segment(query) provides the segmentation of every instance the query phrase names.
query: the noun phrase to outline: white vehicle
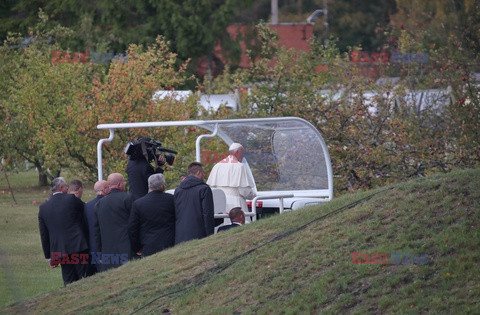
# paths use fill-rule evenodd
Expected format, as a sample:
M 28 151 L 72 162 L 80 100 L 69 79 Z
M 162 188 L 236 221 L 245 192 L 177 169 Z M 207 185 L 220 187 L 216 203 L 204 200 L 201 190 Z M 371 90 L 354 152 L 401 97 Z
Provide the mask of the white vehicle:
M 240 102 L 239 97 L 237 92 L 233 93 L 227 94 L 198 94 L 199 96 L 198 105 L 204 109 L 208 111 L 213 110 L 215 113 L 222 105 L 234 112 L 239 110 L 240 106 Z M 184 102 L 194 94 L 191 90 L 158 90 L 153 94 L 152 98 L 156 103 L 156 101 L 168 99 L 179 102 Z M 201 110 L 198 114 L 201 115 Z
M 97 126 L 98 129 L 107 129 L 111 132 L 109 138 L 99 140 L 97 147 L 98 173 L 99 180 L 103 178 L 102 159 L 102 144 L 113 140 L 115 129 L 128 128 L 161 128 L 182 126 L 187 127 L 193 126 L 205 129 L 208 133 L 199 136 L 196 140 L 196 160 L 201 163 L 202 159 L 201 141 L 204 138 L 219 137 L 226 143 L 227 147 L 234 142 L 241 143 L 246 150 L 244 162 L 250 175 L 254 180 L 257 197 L 250 201 L 251 211 L 246 215 L 255 220 L 266 213 L 294 210 L 310 205 L 328 201 L 333 198 L 333 177 L 330 159 L 327 147 L 321 135 L 315 127 L 304 119 L 293 117 L 280 117 L 278 118 L 261 118 L 218 120 L 201 120 L 102 124 Z M 222 192 L 214 191 L 214 197 L 216 218 L 225 218 L 225 197 Z

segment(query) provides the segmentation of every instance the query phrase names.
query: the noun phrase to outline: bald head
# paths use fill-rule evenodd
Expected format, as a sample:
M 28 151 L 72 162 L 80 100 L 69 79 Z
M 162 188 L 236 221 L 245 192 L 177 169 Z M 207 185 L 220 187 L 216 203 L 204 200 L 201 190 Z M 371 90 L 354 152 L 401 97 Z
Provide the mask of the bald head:
M 107 182 L 108 181 L 102 180 L 98 181 L 94 184 L 94 190 L 97 196 L 98 195 L 107 195 L 109 191 L 109 186 Z
M 125 187 L 124 186 L 124 178 L 122 174 L 118 173 L 113 173 L 109 175 L 107 179 L 107 183 L 110 189 L 118 189 L 123 191 Z

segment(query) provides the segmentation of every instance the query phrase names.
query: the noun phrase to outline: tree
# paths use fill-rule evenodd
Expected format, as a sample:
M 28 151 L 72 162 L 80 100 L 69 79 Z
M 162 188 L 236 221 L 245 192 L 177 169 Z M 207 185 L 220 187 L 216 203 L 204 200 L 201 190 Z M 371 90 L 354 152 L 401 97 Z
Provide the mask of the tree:
M 90 179 L 95 179 L 97 170 L 96 165 L 96 145 L 99 139 L 106 137 L 105 131 L 96 129 L 97 124 L 108 123 L 158 121 L 183 120 L 190 119 L 199 113 L 195 96 L 184 102 L 169 99 L 154 101 L 151 97 L 155 91 L 169 89 L 183 84 L 184 81 L 191 78 L 185 72 L 187 62 L 177 67 L 177 56 L 168 49 L 168 43 L 162 37 L 158 37 L 156 44 L 149 46 L 144 52 L 141 46 L 131 45 L 128 52 L 128 63 L 112 63 L 108 75 L 94 78 L 92 89 L 81 105 L 77 107 L 77 111 L 69 113 L 79 119 L 79 123 L 71 131 L 71 137 L 68 142 L 70 153 L 82 174 Z M 115 140 L 104 147 L 104 170 L 106 174 L 113 171 L 124 172 L 127 161 L 124 152 L 127 143 L 135 140 L 140 136 L 148 136 L 153 139 L 160 140 L 164 145 L 180 152 L 175 166 L 164 173 L 169 182 L 179 179 L 183 168 L 188 161 L 192 162 L 193 154 L 192 141 L 186 141 L 194 135 L 185 133 L 183 129 L 147 129 L 117 130 Z
M 249 5 L 251 1 L 240 2 L 232 0 L 203 0 L 199 1 L 191 0 L 184 0 L 180 1 L 170 0 L 159 2 L 153 5 L 156 9 L 156 15 L 159 25 L 159 31 L 168 39 L 172 42 L 174 51 L 178 53 L 181 59 L 193 58 L 194 62 L 200 57 L 207 56 L 208 66 L 211 70 L 214 57 L 213 51 L 215 46 L 220 43 L 226 52 L 233 50 L 234 43 L 226 31 L 227 26 L 232 23 L 236 10 Z
M 444 118 L 448 123 L 448 135 L 454 139 L 447 148 L 454 151 L 449 158 L 452 164 L 467 166 L 476 165 L 480 157 L 480 89 L 478 85 L 478 79 L 474 77 L 474 72 L 478 72 L 480 60 L 479 51 L 480 4 L 475 1 L 467 0 L 422 2 L 397 0 L 398 12 L 392 19 L 392 38 L 398 38 L 398 49 L 404 51 L 415 50 L 429 52 L 429 61 L 422 77 L 416 81 L 424 86 L 450 88 L 454 101 L 444 114 Z
M 441 50 L 445 57 L 450 57 L 455 56 L 455 60 L 473 63 L 478 62 L 478 42 L 479 36 L 477 31 L 479 26 L 478 4 L 471 0 L 439 1 L 414 1 L 396 0 L 398 11 L 393 17 L 391 22 L 393 39 L 398 39 L 404 33 L 425 50 Z M 460 44 L 462 46 L 469 45 L 464 49 L 459 49 Z
M 129 44 L 146 45 L 153 44 L 157 35 L 161 35 L 172 44 L 171 49 L 176 52 L 181 60 L 194 59 L 193 67 L 200 58 L 206 57 L 209 65 L 219 61 L 212 52 L 216 44 L 221 43 L 224 52 L 228 52 L 227 58 L 238 58 L 238 46 L 230 37 L 226 31 L 226 27 L 234 22 L 236 11 L 252 4 L 251 0 L 239 2 L 232 0 L 172 1 L 146 1 L 130 0 L 113 2 L 108 0 L 91 1 L 59 0 L 46 1 L 42 0 L 29 1 L 21 0 L 17 2 L 5 2 L 4 7 L 6 14 L 0 22 L 0 39 L 6 38 L 8 31 L 16 31 L 26 34 L 35 25 L 38 11 L 43 10 L 50 18 L 50 25 L 57 23 L 74 30 L 75 36 L 67 39 L 63 39 L 60 43 L 63 49 L 69 49 L 73 51 L 106 50 L 119 53 L 127 49 Z
M 31 161 L 39 171 L 39 181 L 41 185 L 47 185 L 47 177 L 57 177 L 63 169 L 71 169 L 79 178 L 93 180 L 97 174 L 96 153 L 96 143 L 105 133 L 97 129 L 96 124 L 114 122 L 188 119 L 197 115 L 198 111 L 195 95 L 185 103 L 172 100 L 152 101 L 152 95 L 155 90 L 174 88 L 191 78 L 185 73 L 187 63 L 178 65 L 177 55 L 169 51 L 167 42 L 159 37 L 156 43 L 146 49 L 136 45 L 131 45 L 126 59 L 105 64 L 70 62 L 51 63 L 51 52 L 61 49 L 49 38 L 61 38 L 70 34 L 70 30 L 59 27 L 49 30 L 47 17 L 41 13 L 41 22 L 31 34 L 34 38 L 28 46 L 19 49 L 22 37 L 11 38 L 1 48 L 0 53 L 8 63 L 0 65 L 5 72 L 0 77 L 0 84 L 5 90 L 0 91 L 0 118 L 5 122 L 1 127 L 2 157 Z M 116 141 L 106 146 L 105 171 L 124 171 L 126 161 L 123 151 L 127 142 L 135 140 L 139 135 L 148 135 L 179 151 L 178 168 L 174 168 L 167 177 L 180 178 L 183 157 L 193 161 L 192 141 L 185 141 L 192 134 L 185 134 L 183 130 L 155 131 L 149 130 L 127 130 L 117 133 Z
M 471 97 L 450 105 L 440 104 L 445 107 L 427 109 L 419 112 L 404 97 L 411 87 L 407 73 L 417 73 L 420 64 L 405 64 L 400 66 L 403 79 L 397 86 L 387 85 L 376 85 L 375 81 L 362 75 L 362 68 L 348 60 L 348 56 L 341 56 L 335 41 L 330 40 L 325 46 L 316 41 L 312 43 L 311 52 L 297 52 L 276 46 L 274 40 L 264 27 L 260 27 L 263 51 L 259 60 L 249 69 L 226 73 L 215 80 L 212 89 L 218 86 L 242 87 L 248 82 L 249 92 L 242 95 L 242 111 L 238 113 L 238 117 L 289 116 L 302 117 L 316 126 L 325 139 L 331 155 L 333 171 L 336 176 L 334 184 L 337 192 L 370 188 L 416 176 L 425 176 L 434 172 L 447 171 L 460 166 L 476 166 L 480 161 L 478 141 L 479 119 L 478 112 L 478 88 L 470 87 L 476 93 L 468 92 Z M 452 72 L 440 73 L 426 70 L 421 84 L 432 84 L 437 80 L 438 87 L 444 86 L 444 76 L 455 78 Z M 463 86 L 458 84 L 452 87 L 457 95 L 465 95 L 466 91 Z M 382 71 L 399 65 L 389 63 L 380 65 Z M 414 45 L 407 37 L 400 45 Z M 328 65 L 328 71 L 319 70 L 321 65 Z
M 46 185 L 48 176 L 53 177 L 58 175 L 61 168 L 67 165 L 68 161 L 61 159 L 61 154 L 56 154 L 54 159 L 47 159 L 46 146 L 49 140 L 43 136 L 48 130 L 52 130 L 57 135 L 57 139 L 62 139 L 62 129 L 73 122 L 64 119 L 63 113 L 75 103 L 77 89 L 83 90 L 88 82 L 88 68 L 73 67 L 73 65 L 65 64 L 63 69 L 52 66 L 50 62 L 50 51 L 56 49 L 57 45 L 47 42 L 54 36 L 60 38 L 70 35 L 68 29 L 57 27 L 47 31 L 48 18 L 42 12 L 40 15 L 41 21 L 32 33 L 33 39 L 28 46 L 21 48 L 22 37 L 13 37 L 4 43 L 1 52 L 8 62 L 7 71 L 2 77 L 2 84 L 4 89 L 0 99 L 0 103 L 5 115 L 5 123 L 1 131 L 2 142 L 6 148 L 5 155 L 15 159 L 29 160 L 38 170 L 40 185 Z
M 340 39 L 338 44 L 339 48 L 342 52 L 347 51 L 349 47 L 360 46 L 366 51 L 375 51 L 383 46 L 385 38 L 382 30 L 388 26 L 390 17 L 394 13 L 396 9 L 394 0 L 383 1 L 381 0 L 370 1 L 366 0 L 362 1 L 352 1 L 345 0 L 341 1 L 328 1 L 328 11 L 329 35 L 333 36 Z M 317 0 L 316 3 L 323 8 L 323 0 Z
M 61 48 L 76 51 L 103 49 L 113 50 L 118 53 L 126 49 L 130 43 L 152 43 L 157 33 L 152 27 L 154 18 L 152 8 L 146 1 L 134 1 L 130 0 L 118 2 L 107 1 L 103 0 L 95 1 L 57 0 L 48 1 L 39 0 L 22 0 L 14 2 L 8 2 L 4 5 L 6 14 L 2 18 L 0 25 L 0 39 L 6 38 L 8 32 L 14 31 L 23 34 L 28 34 L 29 30 L 37 24 L 37 17 L 40 9 L 50 17 L 49 26 L 58 24 L 73 30 L 75 36 L 70 38 L 63 38 L 60 42 Z

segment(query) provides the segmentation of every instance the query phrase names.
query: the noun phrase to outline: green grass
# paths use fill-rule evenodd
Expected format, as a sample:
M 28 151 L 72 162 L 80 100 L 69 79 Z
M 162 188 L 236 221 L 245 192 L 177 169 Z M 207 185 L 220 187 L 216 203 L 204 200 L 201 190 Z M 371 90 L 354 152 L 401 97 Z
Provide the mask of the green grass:
M 311 224 L 304 229 L 261 247 L 247 255 L 238 258 L 230 265 L 232 259 L 284 232 L 291 230 L 322 215 L 380 190 L 342 196 L 326 204 L 271 217 L 246 226 L 218 234 L 205 239 L 185 243 L 143 260 L 131 262 L 119 268 L 77 282 L 62 289 L 59 271 L 50 271 L 43 260 L 36 224 L 36 207 L 26 204 L 22 211 L 7 210 L 9 217 L 20 216 L 9 231 L 5 231 L 2 217 L 2 249 L 6 235 L 9 239 L 6 258 L 18 263 L 23 259 L 10 257 L 17 251 L 19 257 L 31 257 L 27 270 L 20 268 L 12 273 L 24 298 L 39 292 L 45 292 L 34 297 L 5 307 L 1 313 L 29 312 L 70 313 L 128 313 L 145 306 L 140 312 L 195 314 L 253 313 L 268 314 L 284 313 L 288 314 L 325 312 L 332 313 L 380 313 L 387 312 L 410 313 L 480 313 L 480 278 L 479 274 L 480 248 L 480 170 L 476 169 L 419 179 L 394 185 L 355 207 Z M 391 264 L 381 265 L 356 265 L 351 263 L 351 252 L 359 252 L 370 254 L 400 252 L 412 254 L 428 254 L 428 265 L 397 265 Z M 42 286 L 35 292 L 27 291 L 28 283 Z M 7 285 L 6 291 L 11 291 L 11 283 L 1 282 Z M 26 238 L 17 240 L 22 235 Z
M 11 302 L 22 300 L 37 294 L 55 289 L 63 286 L 60 268 L 50 269 L 43 256 L 38 228 L 38 205 L 48 197 L 49 187 L 38 187 L 38 177 L 35 171 L 8 173 L 9 179 L 17 205 L 11 196 L 3 171 L 0 175 L 0 308 Z M 86 191 L 82 199 L 86 201 L 92 199 L 94 194 L 91 185 L 86 185 Z M 74 177 L 66 177 L 68 181 Z

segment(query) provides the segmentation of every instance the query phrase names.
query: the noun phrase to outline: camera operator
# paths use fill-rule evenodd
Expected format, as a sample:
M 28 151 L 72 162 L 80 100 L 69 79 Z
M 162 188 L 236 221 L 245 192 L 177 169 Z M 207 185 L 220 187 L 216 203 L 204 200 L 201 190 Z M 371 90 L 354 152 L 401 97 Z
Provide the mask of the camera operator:
M 145 196 L 148 192 L 148 179 L 151 175 L 164 172 L 162 167 L 167 163 L 172 166 L 175 157 L 171 154 L 176 154 L 177 152 L 162 147 L 160 142 L 148 138 L 140 137 L 135 142 L 127 144 L 126 152 L 129 158 L 126 170 L 128 176 L 129 190 L 132 197 L 132 202 L 141 197 Z M 168 153 L 157 154 L 157 150 Z M 155 165 L 155 169 L 152 165 L 152 161 Z
M 132 201 L 144 196 L 148 193 L 148 178 L 152 175 L 158 173 L 163 173 L 162 167 L 165 163 L 165 157 L 161 154 L 158 159 L 158 163 L 155 169 L 151 164 L 144 159 L 140 159 L 136 160 L 129 158 L 126 170 L 128 177 L 129 187 L 129 191 L 132 196 Z

